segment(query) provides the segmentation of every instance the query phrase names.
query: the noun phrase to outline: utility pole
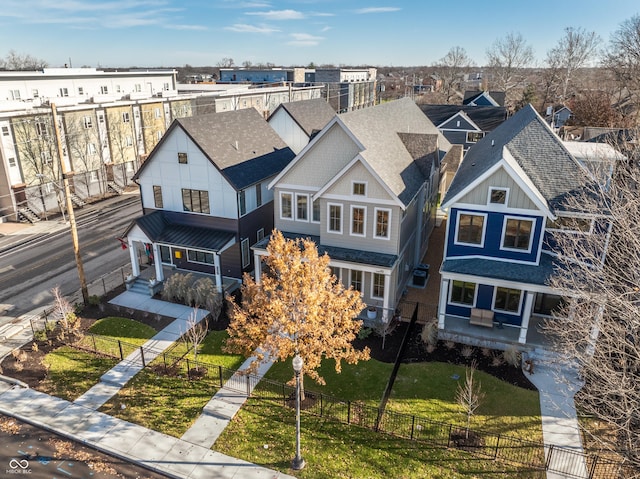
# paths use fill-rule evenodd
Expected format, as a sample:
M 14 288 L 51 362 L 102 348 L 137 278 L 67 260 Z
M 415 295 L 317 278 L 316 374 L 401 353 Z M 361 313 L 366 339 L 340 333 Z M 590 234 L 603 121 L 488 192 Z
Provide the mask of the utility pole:
M 68 174 L 64 160 L 61 137 L 57 119 L 57 112 L 54 102 L 51 105 L 53 119 L 53 123 L 57 146 L 58 151 L 59 163 L 63 180 L 64 190 L 70 227 L 76 264 L 82 292 L 83 301 L 85 305 L 89 305 L 89 297 L 79 245 L 76 222 L 71 195 Z

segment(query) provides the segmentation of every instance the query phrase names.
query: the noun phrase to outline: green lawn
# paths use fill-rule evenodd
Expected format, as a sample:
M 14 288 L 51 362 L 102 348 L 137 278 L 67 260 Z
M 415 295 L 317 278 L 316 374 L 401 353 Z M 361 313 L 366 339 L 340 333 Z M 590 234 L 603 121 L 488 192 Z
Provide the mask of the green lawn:
M 291 474 L 302 479 L 367 478 L 421 479 L 504 478 L 544 479 L 545 473 L 538 471 L 530 471 L 502 463 L 482 459 L 454 449 L 447 450 L 396 438 L 355 426 L 349 426 L 304 415 L 301 420 L 301 453 L 307 464 L 303 471 L 292 471 L 289 466 L 295 451 L 294 410 L 265 401 L 250 399 L 226 429 L 213 447 L 217 451 Z
M 205 339 L 200 346 L 197 357 L 199 362 L 223 366 L 229 369 L 238 369 L 244 361 L 244 357 L 240 355 L 227 354 L 222 352 L 222 347 L 228 336 L 226 330 L 220 331 L 210 331 Z M 187 351 L 187 344 L 182 340 L 177 343 L 175 348 L 171 352 L 172 355 L 184 355 Z M 190 361 L 193 357 L 193 353 L 190 353 L 186 356 Z
M 158 332 L 153 328 L 143 323 L 131 319 L 120 317 L 107 317 L 97 321 L 89 328 L 89 332 L 94 334 L 108 336 L 132 344 L 141 345 L 154 336 Z
M 424 417 L 433 421 L 457 424 L 466 424 L 466 418 L 460 405 L 456 404 L 455 397 L 458 384 L 465 384 L 465 367 L 444 363 L 430 362 L 424 363 L 402 364 L 400 368 L 387 406 L 388 410 Z M 473 378 L 481 384 L 481 389 L 485 397 L 472 420 L 472 427 L 494 433 L 506 434 L 533 441 L 542 441 L 539 395 L 537 391 L 526 390 L 509 384 L 481 371 L 476 371 Z M 455 374 L 459 379 L 452 379 Z
M 39 384 L 38 389 L 49 394 L 71 401 L 76 399 L 98 382 L 100 377 L 119 362 L 115 359 L 101 357 L 67 346 L 63 346 L 46 355 L 43 362 L 48 369 L 47 378 Z

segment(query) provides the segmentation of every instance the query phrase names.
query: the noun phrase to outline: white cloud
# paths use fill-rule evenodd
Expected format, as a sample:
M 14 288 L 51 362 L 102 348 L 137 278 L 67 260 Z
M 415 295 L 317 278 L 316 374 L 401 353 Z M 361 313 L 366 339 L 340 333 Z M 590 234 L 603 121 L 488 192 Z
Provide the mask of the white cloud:
M 226 30 L 243 33 L 253 33 L 268 34 L 280 31 L 281 30 L 276 29 L 266 26 L 257 26 L 245 24 L 235 24 L 224 29 Z
M 289 9 L 285 10 L 274 10 L 262 12 L 246 12 L 246 15 L 260 16 L 269 20 L 291 20 L 304 19 L 305 15 L 301 12 L 294 10 Z
M 287 42 L 288 45 L 297 46 L 315 46 L 319 44 L 321 40 L 324 40 L 324 37 L 314 36 L 309 34 L 303 33 L 292 33 L 293 40 Z
M 198 25 L 178 24 L 174 25 L 172 24 L 168 24 L 163 26 L 165 27 L 163 28 L 179 30 L 194 31 L 201 31 L 209 29 L 206 26 Z
M 402 9 L 398 7 L 369 7 L 367 8 L 363 8 L 356 10 L 357 15 L 358 14 L 381 13 L 383 13 L 394 12 L 399 11 Z

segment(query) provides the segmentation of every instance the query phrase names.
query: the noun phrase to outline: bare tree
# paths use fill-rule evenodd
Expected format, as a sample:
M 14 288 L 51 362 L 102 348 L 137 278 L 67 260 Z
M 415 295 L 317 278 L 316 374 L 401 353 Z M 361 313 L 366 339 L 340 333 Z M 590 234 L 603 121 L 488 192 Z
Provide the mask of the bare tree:
M 4 59 L 0 59 L 0 66 L 7 70 L 16 70 L 20 71 L 35 70 L 39 70 L 47 67 L 48 63 L 44 60 L 36 58 L 28 54 L 19 54 L 14 50 L 10 50 Z
M 446 103 L 450 103 L 455 100 L 459 100 L 463 96 L 461 90 L 465 75 L 474 64 L 467 54 L 465 49 L 459 46 L 455 46 L 449 50 L 447 54 L 434 64 L 435 74 L 442 83 L 442 89 L 445 95 Z
M 524 68 L 530 67 L 534 59 L 534 53 L 532 47 L 528 45 L 520 33 L 512 33 L 507 34 L 504 38 L 497 39 L 488 49 L 486 53 L 488 62 L 488 67 L 491 73 L 496 88 L 504 92 L 506 97 L 506 104 L 512 108 L 518 96 L 518 90 L 521 89 L 525 81 Z
M 565 29 L 565 34 L 558 42 L 556 46 L 547 52 L 547 65 L 558 69 L 560 83 L 561 101 L 566 103 L 568 96 L 569 83 L 572 81 L 577 70 L 586 66 L 595 60 L 595 56 L 598 47 L 601 42 L 600 37 L 594 32 L 588 32 L 581 28 L 569 27 Z
M 72 168 L 77 175 L 82 175 L 85 184 L 86 192 L 86 196 L 90 196 L 90 191 L 89 187 L 91 171 L 102 169 L 104 164 L 102 160 L 103 147 L 98 130 L 95 117 L 92 111 L 89 115 L 70 112 L 65 113 L 64 118 L 65 127 L 64 130 L 64 143 L 66 143 L 68 154 L 71 162 Z M 81 181 L 74 181 L 76 188 Z
M 73 307 L 63 295 L 58 285 L 51 290 L 54 300 L 53 312 L 60 327 L 60 331 L 58 337 L 62 340 L 71 335 L 78 335 L 80 330 L 79 328 L 80 322 L 75 312 Z
M 620 26 L 618 30 L 611 35 L 609 44 L 603 56 L 603 66 L 612 72 L 615 79 L 631 98 L 637 100 L 640 90 L 640 15 L 636 15 L 624 21 Z M 636 115 L 640 115 L 640 109 L 636 109 Z
M 575 365 L 584 381 L 584 385 L 574 398 L 580 410 L 604 422 L 608 431 L 606 434 L 595 434 L 587 428 L 586 432 L 604 447 L 620 455 L 636 469 L 636 477 L 640 477 L 640 192 L 640 173 L 636 167 L 621 168 L 613 181 L 596 184 L 566 202 L 564 209 L 568 211 L 578 211 L 589 221 L 578 220 L 565 231 L 556 232 L 551 240 L 557 244 L 561 264 L 551 282 L 567 299 L 567 304 L 554 319 L 546 322 L 545 329 L 555 341 L 555 348 L 565 354 Z
M 193 356 L 194 362 L 197 362 L 197 357 L 200 346 L 208 334 L 209 322 L 209 315 L 208 315 L 200 320 L 198 319 L 199 311 L 198 307 L 195 307 L 188 317 L 186 323 L 186 330 L 182 337 L 188 348 L 193 350 Z
M 462 407 L 466 417 L 466 438 L 468 439 L 471 421 L 471 419 L 481 404 L 485 396 L 481 389 L 481 383 L 475 380 L 474 375 L 476 368 L 475 362 L 472 362 L 471 366 L 466 369 L 465 381 L 463 384 L 459 384 L 456 391 L 456 402 Z
M 230 68 L 234 66 L 234 62 L 233 58 L 227 57 L 223 57 L 216 65 L 217 67 L 222 68 Z

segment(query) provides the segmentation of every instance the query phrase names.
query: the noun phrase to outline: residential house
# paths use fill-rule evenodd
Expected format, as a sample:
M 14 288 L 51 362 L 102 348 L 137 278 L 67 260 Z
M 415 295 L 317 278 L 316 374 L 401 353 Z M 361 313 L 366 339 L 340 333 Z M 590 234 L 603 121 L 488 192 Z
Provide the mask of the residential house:
M 333 109 L 325 99 L 314 99 L 285 103 L 280 104 L 267 120 L 274 129 L 285 141 L 297 155 L 309 142 L 314 136 L 322 130 L 336 114 Z
M 507 119 L 507 108 L 499 106 L 448 105 L 436 105 L 424 104 L 419 106 L 425 114 L 452 144 L 462 145 L 465 152 L 472 146 Z
M 219 291 L 227 278 L 239 283 L 243 273 L 254 270 L 250 246 L 273 230 L 273 193 L 266 186 L 296 156 L 255 108 L 234 111 L 176 119 L 134 177 L 140 188 L 144 216 L 134 220 L 125 232 L 130 252 L 134 277 L 141 274 L 137 251 L 148 250 L 155 259 L 156 280 L 163 281 L 163 265 L 189 271 L 196 271 L 213 275 Z
M 557 106 L 550 106 L 547 110 L 545 119 L 550 123 L 553 128 L 557 131 L 564 126 L 569 119 L 573 116 L 571 109 L 563 105 Z
M 478 344 L 492 345 L 505 341 L 517 344 L 537 344 L 542 340 L 537 326 L 565 301 L 548 283 L 558 266 L 555 235 L 571 234 L 584 235 L 600 234 L 604 237 L 608 231 L 608 221 L 565 208 L 565 199 L 584 190 L 594 180 L 570 153 L 543 118 L 528 104 L 470 149 L 463 160 L 442 203 L 442 208 L 448 212 L 445 250 L 442 264 L 438 322 L 441 338 L 454 337 Z
M 464 92 L 463 105 L 478 106 L 493 106 L 495 107 L 500 106 L 504 107 L 505 105 L 506 96 L 505 92 L 497 91 L 469 90 Z
M 366 303 L 377 308 L 376 318 L 389 318 L 395 309 L 406 287 L 412 280 L 413 269 L 423 258 L 435 220 L 439 166 L 450 145 L 410 98 L 398 100 L 335 116 L 269 185 L 274 193 L 275 227 L 288 238 L 309 237 L 316 243 L 321 254 L 326 252 L 331 259 L 330 264 L 337 278 L 347 286 L 352 286 L 361 292 Z M 260 256 L 266 255 L 267 238 L 254 246 L 256 275 L 260 275 Z

